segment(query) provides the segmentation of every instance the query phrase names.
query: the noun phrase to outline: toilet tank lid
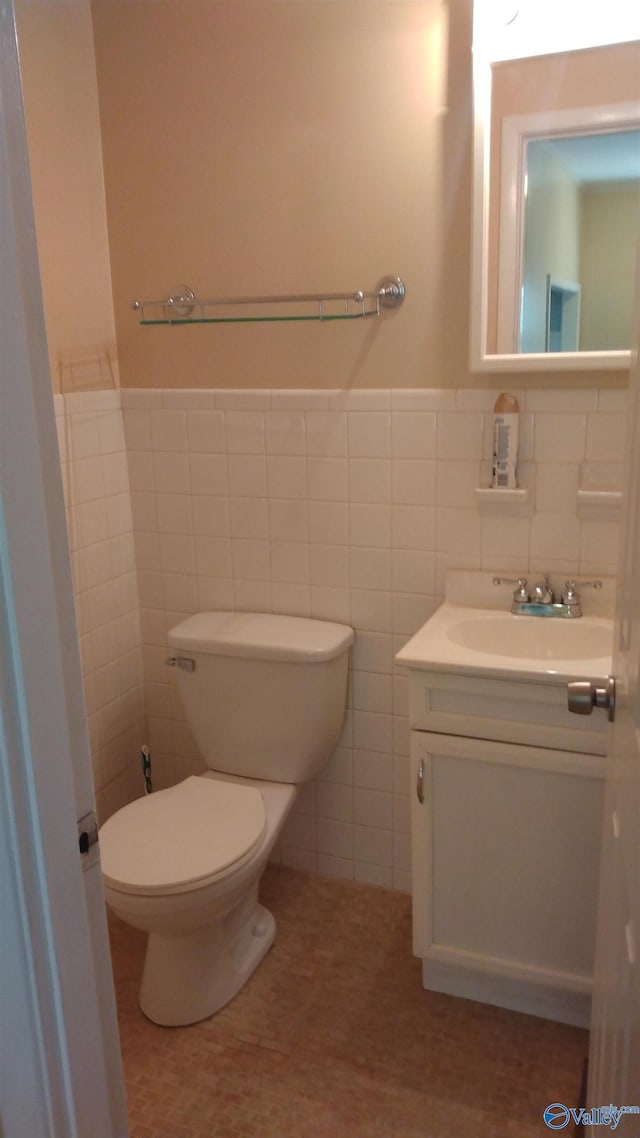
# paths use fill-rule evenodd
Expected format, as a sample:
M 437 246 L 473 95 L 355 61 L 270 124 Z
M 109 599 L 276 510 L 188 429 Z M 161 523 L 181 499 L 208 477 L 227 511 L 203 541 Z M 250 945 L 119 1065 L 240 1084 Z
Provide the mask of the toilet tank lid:
M 321 620 L 274 614 L 217 611 L 199 613 L 187 618 L 169 631 L 168 640 L 170 646 L 187 651 L 260 659 L 318 662 L 329 660 L 346 651 L 354 639 L 353 629 L 346 625 Z

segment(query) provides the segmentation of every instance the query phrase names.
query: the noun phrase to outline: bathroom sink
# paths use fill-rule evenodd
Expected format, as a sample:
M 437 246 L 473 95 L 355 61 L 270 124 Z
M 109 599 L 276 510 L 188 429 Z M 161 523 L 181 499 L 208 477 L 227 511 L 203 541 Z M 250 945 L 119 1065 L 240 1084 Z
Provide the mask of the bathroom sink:
M 524 658 L 546 661 L 599 658 L 611 653 L 611 627 L 608 621 L 585 618 L 572 619 L 517 616 L 493 612 L 453 622 L 446 633 L 454 644 L 473 652 L 479 652 L 494 656 Z
M 506 677 L 515 675 L 553 683 L 573 678 L 594 678 L 608 675 L 612 667 L 613 621 L 607 617 L 586 615 L 575 619 L 515 615 L 500 609 L 467 606 L 445 602 L 397 655 L 397 662 L 415 668 Z

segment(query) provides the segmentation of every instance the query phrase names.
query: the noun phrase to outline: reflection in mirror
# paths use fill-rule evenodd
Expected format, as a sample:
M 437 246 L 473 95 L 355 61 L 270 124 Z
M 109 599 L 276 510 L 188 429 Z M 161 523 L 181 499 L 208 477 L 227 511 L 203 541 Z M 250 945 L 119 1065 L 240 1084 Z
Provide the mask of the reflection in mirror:
M 527 352 L 620 349 L 631 348 L 634 284 L 634 252 L 638 236 L 638 192 L 640 184 L 640 131 L 622 131 L 604 135 L 580 135 L 554 140 L 533 140 L 527 145 L 525 171 L 524 249 L 521 276 L 520 338 L 515 350 Z M 553 256 L 566 232 L 572 246 L 551 270 Z M 564 188 L 568 196 L 568 216 L 565 223 L 560 217 Z M 542 320 L 536 318 L 537 306 L 542 307 Z M 553 232 L 560 222 L 560 230 L 557 241 Z
M 496 370 L 544 370 L 628 367 L 633 320 L 635 268 L 640 202 L 640 41 L 634 41 L 533 56 L 488 61 L 477 48 L 474 27 L 474 89 L 476 140 L 474 159 L 474 254 L 472 311 L 472 368 Z
M 626 128 L 639 120 L 635 104 L 601 107 L 596 118 L 590 108 L 537 115 L 505 116 L 502 122 L 501 170 L 496 339 L 488 339 L 489 351 L 530 353 L 630 349 L 632 333 L 635 265 L 640 199 L 640 130 Z

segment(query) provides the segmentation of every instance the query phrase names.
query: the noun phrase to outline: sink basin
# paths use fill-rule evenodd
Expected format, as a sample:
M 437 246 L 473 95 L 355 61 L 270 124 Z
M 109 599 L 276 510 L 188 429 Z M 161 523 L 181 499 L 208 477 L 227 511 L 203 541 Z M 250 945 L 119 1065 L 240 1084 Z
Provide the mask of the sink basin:
M 585 618 L 572 619 L 516 616 L 509 614 L 492 613 L 481 617 L 471 617 L 451 624 L 447 631 L 448 638 L 455 644 L 472 652 L 480 652 L 486 655 L 514 658 L 526 658 L 543 661 L 566 660 L 583 660 L 603 657 L 611 653 L 612 643 L 611 627 L 607 621 L 596 622 Z
M 578 678 L 606 677 L 612 669 L 613 623 L 608 617 L 587 615 L 576 619 L 512 615 L 509 611 L 454 604 L 446 600 L 426 623 L 397 654 L 396 659 L 401 664 L 429 670 L 510 678 L 528 678 L 555 684 Z

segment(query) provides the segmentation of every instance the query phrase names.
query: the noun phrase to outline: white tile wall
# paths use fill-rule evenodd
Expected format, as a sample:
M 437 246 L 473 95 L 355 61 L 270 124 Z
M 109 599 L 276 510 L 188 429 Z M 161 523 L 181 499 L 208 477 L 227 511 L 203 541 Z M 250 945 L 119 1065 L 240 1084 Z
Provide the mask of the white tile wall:
M 128 470 L 119 393 L 114 390 L 68 394 L 54 397 L 67 510 L 67 522 L 88 723 L 99 821 L 141 793 L 144 787 L 139 759 L 141 745 L 146 741 L 142 645 Z M 149 435 L 140 438 L 149 447 Z M 146 480 L 154 486 L 150 470 Z
M 302 792 L 276 852 L 280 860 L 314 871 L 408 889 L 410 867 L 407 678 L 393 667 L 393 653 L 428 617 L 440 598 L 447 567 L 609 573 L 615 570 L 618 524 L 577 518 L 577 485 L 619 482 L 625 403 L 617 392 L 520 391 L 522 470 L 535 488 L 537 507 L 531 517 L 481 516 L 473 490 L 488 478 L 494 391 L 123 391 L 122 396 L 138 576 L 149 738 L 158 785 L 167 785 L 202 766 L 184 719 L 165 660 L 167 629 L 181 617 L 203 608 L 263 609 L 351 622 L 356 631 L 349 691 L 349 709 L 340 743 L 319 779 Z M 83 480 L 99 477 L 92 465 L 96 436 L 83 439 Z M 97 542 L 108 513 L 93 509 L 86 523 Z
M 206 608 L 264 609 L 349 622 L 356 630 L 346 718 L 341 740 L 319 779 L 302 791 L 275 855 L 280 860 L 314 871 L 408 890 L 410 866 L 407 677 L 394 668 L 393 653 L 426 620 L 441 597 L 445 570 L 450 567 L 607 574 L 615 571 L 619 525 L 615 521 L 577 517 L 577 488 L 620 485 L 626 399 L 622 391 L 521 391 L 520 472 L 535 490 L 532 516 L 480 515 L 473 490 L 488 481 L 494 391 L 406 390 L 385 391 L 105 391 L 55 396 L 85 689 L 99 811 L 102 818 L 142 791 L 139 746 L 150 743 L 155 787 L 166 786 L 203 767 L 165 663 L 167 629 L 186 614 Z

